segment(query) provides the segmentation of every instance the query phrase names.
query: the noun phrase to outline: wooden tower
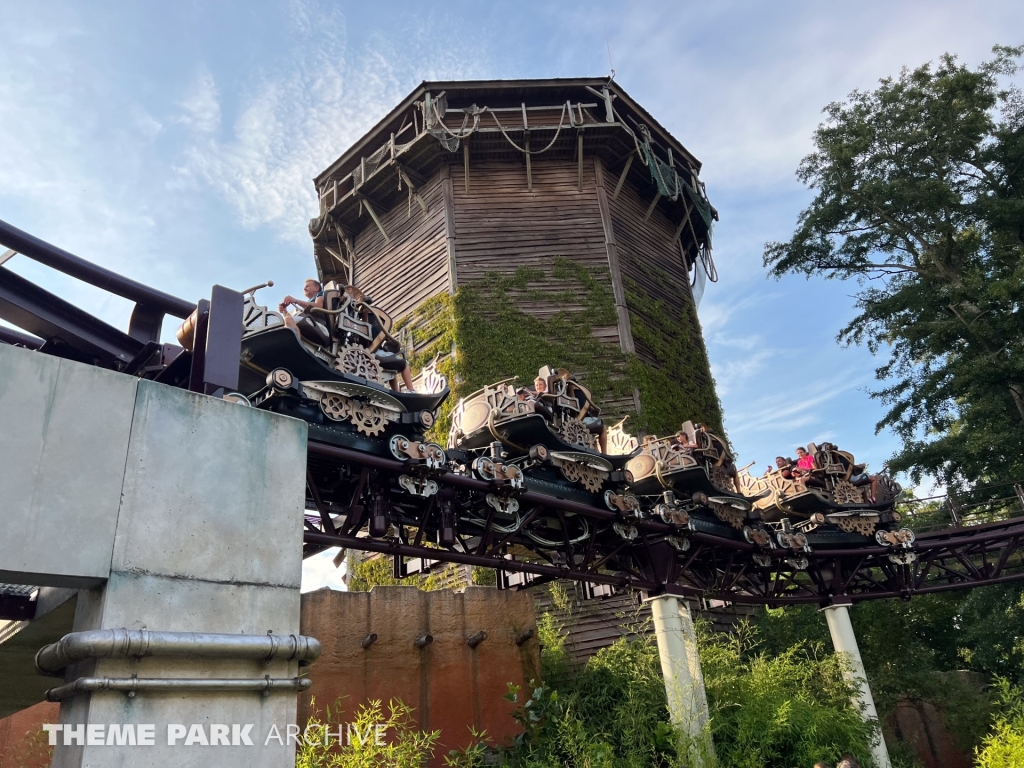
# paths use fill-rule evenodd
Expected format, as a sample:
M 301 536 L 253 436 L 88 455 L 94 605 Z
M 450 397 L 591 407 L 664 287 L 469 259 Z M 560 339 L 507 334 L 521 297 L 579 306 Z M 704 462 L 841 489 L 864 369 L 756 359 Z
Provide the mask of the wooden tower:
M 530 383 L 541 365 L 560 365 L 582 375 L 609 416 L 628 416 L 632 432 L 668 434 L 689 418 L 722 433 L 722 419 L 693 298 L 714 270 L 710 255 L 712 221 L 718 217 L 698 177 L 700 162 L 615 83 L 606 79 L 425 82 L 315 179 L 321 209 L 309 226 L 322 279 L 355 283 L 393 317 L 415 368 L 433 362 L 449 376 L 456 397 L 513 374 Z

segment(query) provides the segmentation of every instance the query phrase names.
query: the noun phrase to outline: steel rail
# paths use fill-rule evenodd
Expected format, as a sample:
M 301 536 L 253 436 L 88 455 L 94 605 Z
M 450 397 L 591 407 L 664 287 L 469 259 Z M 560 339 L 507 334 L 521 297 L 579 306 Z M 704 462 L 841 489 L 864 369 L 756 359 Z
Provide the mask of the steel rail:
M 683 583 L 659 584 L 635 574 L 603 574 L 554 565 L 502 559 L 491 554 L 472 554 L 405 544 L 401 542 L 306 531 L 304 540 L 311 545 L 347 547 L 386 554 L 460 563 L 553 578 L 563 578 L 688 597 L 711 597 L 739 603 L 776 605 L 821 604 L 837 595 L 860 601 L 939 592 L 1024 579 L 1024 572 L 990 578 L 970 572 L 969 568 L 946 575 L 947 583 L 909 583 L 893 586 L 894 575 L 888 572 L 881 581 L 868 578 L 868 583 L 831 589 L 810 575 L 813 585 L 793 580 L 799 572 L 793 571 L 779 593 L 763 594 L 745 565 L 737 575 L 733 566 L 736 552 L 759 552 L 758 546 L 722 536 L 692 531 L 685 535 L 697 543 L 728 549 L 733 554 L 728 567 L 714 576 L 714 583 L 705 588 Z M 928 553 L 931 559 L 970 558 L 972 548 L 999 548 L 1002 541 L 1009 547 L 1024 530 L 1024 517 L 921 534 L 909 551 Z M 819 569 L 832 561 L 838 573 L 844 558 L 861 558 L 861 565 L 854 569 L 854 575 L 887 568 L 887 556 L 908 551 L 901 547 L 871 545 L 858 548 L 816 548 L 807 554 Z M 308 445 L 309 454 L 394 473 L 409 471 L 406 463 L 311 440 Z M 617 513 L 575 501 L 548 496 L 534 491 L 523 491 L 516 495 L 521 502 L 607 521 L 622 520 Z M 438 483 L 482 494 L 495 491 L 493 484 L 471 477 L 448 472 L 436 477 Z M 631 521 L 640 530 L 651 536 L 678 532 L 676 528 L 656 520 Z M 687 580 L 696 552 L 682 568 L 682 578 Z M 769 582 L 778 588 L 781 571 L 772 570 Z M 776 550 L 769 554 L 774 561 L 785 555 Z
M 653 582 L 629 577 L 579 571 L 569 568 L 472 554 L 405 544 L 395 541 L 365 538 L 338 534 L 334 535 L 309 531 L 303 531 L 304 542 L 309 543 L 368 551 L 397 556 L 405 556 L 444 561 L 557 578 L 567 578 L 594 583 L 651 590 L 658 589 L 658 585 Z
M 188 317 L 196 307 L 195 303 L 178 298 L 118 274 L 72 254 L 0 220 L 0 244 L 33 260 L 109 292 L 140 304 L 160 310 L 170 315 L 182 318 Z

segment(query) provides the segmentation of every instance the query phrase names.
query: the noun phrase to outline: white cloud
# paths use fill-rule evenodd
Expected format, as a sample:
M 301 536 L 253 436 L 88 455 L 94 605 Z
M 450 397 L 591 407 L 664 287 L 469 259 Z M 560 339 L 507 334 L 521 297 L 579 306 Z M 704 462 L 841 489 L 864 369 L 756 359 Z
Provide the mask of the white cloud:
M 837 376 L 804 382 L 799 387 L 785 392 L 770 394 L 748 402 L 743 410 L 730 414 L 731 422 L 738 426 L 735 431 L 745 434 L 763 432 L 790 433 L 794 430 L 821 423 L 821 406 L 841 396 L 846 395 L 864 385 L 871 378 L 862 371 L 854 369 L 843 372 Z
M 221 117 L 219 98 L 219 93 L 212 74 L 204 65 L 200 70 L 195 80 L 191 85 L 178 105 L 181 109 L 178 121 L 193 128 L 200 133 L 213 133 L 219 128 Z
M 645 5 L 642 13 L 628 12 L 609 31 L 621 82 L 643 103 L 658 101 L 660 109 L 651 111 L 703 161 L 711 195 L 724 187 L 751 189 L 792 182 L 797 161 L 811 149 L 811 133 L 822 117 L 820 110 L 830 101 L 843 99 L 854 88 L 871 89 L 881 77 L 897 74 L 902 66 L 914 67 L 951 50 L 974 64 L 988 56 L 1001 31 L 1022 28 L 1024 8 L 1010 3 L 977 2 L 966 15 L 962 3 L 946 2 L 892 2 L 881 5 L 723 2 L 710 4 L 661 3 Z
M 744 383 L 765 369 L 765 364 L 773 358 L 778 356 L 778 351 L 771 349 L 764 349 L 751 354 L 747 354 L 735 359 L 723 361 L 717 358 L 711 365 L 712 373 L 716 383 L 718 394 L 724 396 L 730 393 L 736 385 Z
M 345 19 L 339 7 L 300 0 L 292 1 L 288 51 L 256 76 L 243 94 L 228 137 L 223 140 L 213 133 L 222 115 L 216 83 L 206 70 L 201 71 L 182 102 L 184 119 L 197 129 L 178 169 L 181 180 L 206 184 L 233 207 L 241 224 L 248 229 L 270 224 L 280 238 L 308 245 L 305 223 L 316 213 L 317 203 L 311 180 L 400 101 L 421 79 L 468 78 L 481 75 L 485 66 L 471 62 L 486 60 L 472 44 L 458 49 L 436 44 L 443 29 L 445 38 L 458 33 L 446 23 L 425 21 L 394 40 L 372 35 L 358 48 L 349 45 Z

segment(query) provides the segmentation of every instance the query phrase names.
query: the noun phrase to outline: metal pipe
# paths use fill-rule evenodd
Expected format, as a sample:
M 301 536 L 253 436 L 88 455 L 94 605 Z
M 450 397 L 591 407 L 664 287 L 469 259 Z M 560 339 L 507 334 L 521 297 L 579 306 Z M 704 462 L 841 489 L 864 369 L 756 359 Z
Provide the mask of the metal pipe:
M 475 649 L 484 641 L 488 638 L 487 632 L 481 630 L 467 638 L 466 643 L 471 649 Z
M 44 344 L 43 340 L 31 335 L 22 333 L 13 329 L 4 326 L 0 326 L 0 342 L 12 345 L 20 345 L 28 349 L 37 350 Z
M 80 280 L 141 304 L 158 309 L 176 317 L 185 318 L 195 309 L 195 304 L 137 282 L 99 266 L 39 239 L 5 222 L 0 220 L 0 244 L 36 261 Z
M 266 697 L 273 691 L 305 691 L 313 684 L 309 677 L 281 678 L 271 678 L 267 676 L 261 679 L 215 678 L 208 679 L 130 678 L 82 677 L 68 684 L 49 689 L 45 695 L 46 701 L 57 702 L 78 694 L 107 690 L 122 691 L 133 697 L 137 692 L 262 692 Z
M 35 661 L 37 669 L 44 674 L 58 673 L 72 663 L 90 658 L 166 656 L 271 660 L 278 659 L 290 661 L 311 662 L 320 656 L 322 648 L 318 640 L 312 637 L 300 635 L 272 635 L 219 634 L 184 632 L 155 632 L 122 628 L 69 633 L 56 643 L 45 646 L 37 653 Z

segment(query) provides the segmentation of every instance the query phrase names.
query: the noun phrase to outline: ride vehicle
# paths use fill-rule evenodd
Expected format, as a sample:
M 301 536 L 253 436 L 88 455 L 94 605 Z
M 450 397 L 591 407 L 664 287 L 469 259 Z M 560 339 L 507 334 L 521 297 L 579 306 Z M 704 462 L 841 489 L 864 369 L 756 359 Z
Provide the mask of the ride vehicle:
M 313 307 L 297 320 L 297 331 L 285 326 L 282 315 L 256 303 L 254 288 L 245 294 L 239 382 L 241 394 L 255 407 L 304 419 L 315 439 L 337 445 L 401 459 L 415 457 L 438 469 L 446 463 L 442 446 L 425 441 L 425 433 L 434 423 L 437 411 L 451 391 L 442 377 L 419 377 L 412 392 L 400 389 L 397 381 L 407 365 L 399 343 L 391 334 L 392 320 L 357 288 L 329 282 L 323 286 L 324 308 Z
M 901 517 L 894 507 L 903 488 L 886 472 L 868 475 L 864 464 L 858 464 L 851 453 L 841 450 L 833 443 L 826 442 L 818 446 L 812 443 L 808 447 L 808 453 L 813 459 L 813 467 L 803 473 L 795 472 L 789 462 L 757 478 L 745 468 L 738 473 L 739 486 L 747 496 L 756 497 L 754 506 L 768 522 L 777 522 L 796 519 L 798 528 L 806 533 L 813 531 L 821 532 L 831 526 L 844 534 L 877 539 L 879 544 L 898 545 L 913 542 L 913 533 L 907 529 L 898 527 Z
M 631 491 L 649 502 L 648 506 L 667 523 L 690 528 L 707 527 L 709 515 L 737 530 L 741 530 L 749 519 L 752 507 L 751 500 L 744 497 L 737 484 L 737 472 L 734 459 L 725 441 L 702 425 L 687 420 L 675 435 L 665 438 L 646 436 L 642 442 L 639 453 L 630 459 L 626 467 L 632 476 Z
M 516 387 L 514 378 L 500 381 L 462 398 L 454 408 L 446 453 L 467 472 L 480 479 L 495 484 L 496 492 L 487 496 L 488 509 L 469 514 L 468 520 L 483 523 L 487 517 L 500 526 L 499 532 L 519 530 L 522 518 L 516 494 L 522 489 L 607 508 L 622 515 L 625 520 L 640 513 L 639 502 L 629 490 L 630 474 L 624 467 L 636 450 L 636 440 L 622 431 L 622 422 L 610 428 L 605 424 L 589 390 L 565 369 L 544 366 L 539 372 L 534 388 Z M 524 533 L 537 543 L 550 546 L 581 543 L 595 533 L 587 519 L 568 512 L 554 516 L 539 516 L 532 511 Z M 615 523 L 628 535 L 628 523 Z

